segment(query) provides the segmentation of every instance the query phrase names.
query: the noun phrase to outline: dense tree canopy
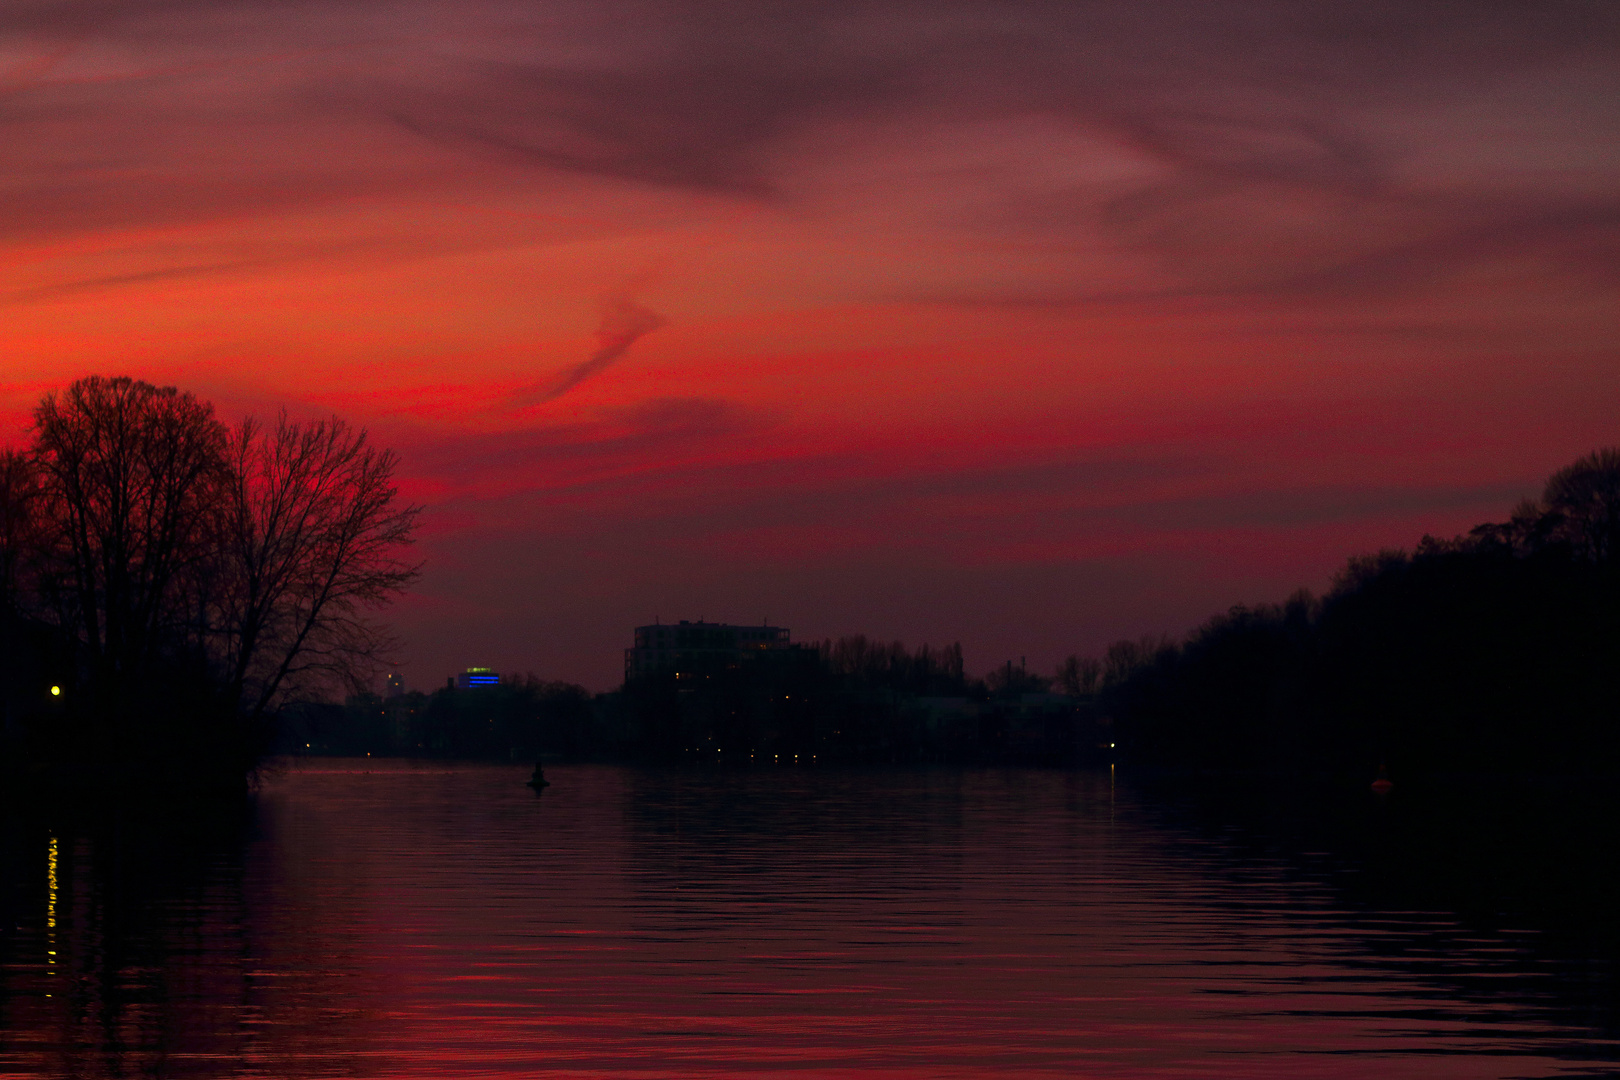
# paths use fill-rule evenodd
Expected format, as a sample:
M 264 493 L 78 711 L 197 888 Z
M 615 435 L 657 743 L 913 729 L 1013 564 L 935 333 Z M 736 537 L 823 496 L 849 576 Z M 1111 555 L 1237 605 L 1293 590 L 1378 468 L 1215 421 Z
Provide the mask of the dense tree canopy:
M 1334 772 L 1366 777 L 1381 764 L 1409 771 L 1581 772 L 1614 768 L 1620 744 L 1620 451 L 1603 448 L 1552 475 L 1540 500 L 1521 503 L 1506 522 L 1484 524 L 1453 540 L 1425 537 L 1412 552 L 1390 550 L 1350 559 L 1320 602 L 1302 594 L 1283 606 L 1237 607 L 1200 627 L 1183 641 L 1148 653 L 1138 646 L 1111 650 L 1103 698 L 1119 722 L 1121 747 L 1140 761 L 1176 766 Z

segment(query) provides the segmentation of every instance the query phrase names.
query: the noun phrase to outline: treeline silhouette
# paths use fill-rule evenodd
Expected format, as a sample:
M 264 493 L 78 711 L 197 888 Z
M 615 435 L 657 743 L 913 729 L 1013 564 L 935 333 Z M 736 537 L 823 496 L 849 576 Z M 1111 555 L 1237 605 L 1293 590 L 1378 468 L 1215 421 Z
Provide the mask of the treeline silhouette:
M 1052 681 L 1009 663 L 982 679 L 965 674 L 960 645 L 911 647 L 855 635 L 739 657 L 714 657 L 629 679 L 619 691 L 592 696 L 580 686 L 528 676 L 499 686 L 351 697 L 344 706 L 306 705 L 290 712 L 284 743 L 287 752 L 524 760 L 535 757 L 662 762 L 697 761 L 720 764 L 966 762 L 1070 763 L 1099 759 L 1100 728 L 1092 701 L 1046 692 Z
M 350 699 L 348 706 L 305 706 L 288 729 L 288 751 L 525 759 L 532 756 L 731 763 L 1131 763 L 1177 770 L 1246 771 L 1352 780 L 1361 788 L 1378 773 L 1571 773 L 1613 770 L 1620 735 L 1620 450 L 1598 450 L 1551 477 L 1541 498 L 1455 539 L 1424 537 L 1414 550 L 1351 557 L 1321 599 L 1302 591 L 1281 603 L 1232 607 L 1177 641 L 1160 635 L 1115 642 L 1099 656 L 1071 655 L 1048 677 L 1009 661 L 976 678 L 965 671 L 960 645 L 935 648 L 851 636 L 740 656 L 714 656 L 632 678 L 617 692 L 592 697 L 581 687 L 528 677 L 500 687 Z
M 209 403 L 185 392 L 128 378 L 89 377 L 43 395 L 22 448 L 0 450 L 0 776 L 9 786 L 92 785 L 165 791 L 240 787 L 271 742 L 275 716 L 290 703 L 329 694 L 348 681 L 367 678 L 387 638 L 369 616 L 415 579 L 418 570 L 402 558 L 419 511 L 399 502 L 393 480 L 397 459 L 341 420 L 223 423 Z
M 1596 451 L 1550 477 L 1540 500 L 1523 502 L 1506 522 L 1483 524 L 1452 540 L 1425 536 L 1412 552 L 1391 550 L 1350 559 L 1322 599 L 1301 592 L 1282 604 L 1239 606 L 1208 621 L 1180 642 L 1151 641 L 1113 645 L 1099 668 L 1100 706 L 1115 718 L 1120 752 L 1139 762 L 1173 767 L 1335 773 L 1369 779 L 1381 766 L 1393 773 L 1584 773 L 1614 770 L 1620 741 L 1620 450 Z
M 964 674 L 959 647 L 936 651 L 847 637 L 764 662 L 658 674 L 627 683 L 622 695 L 625 746 L 645 756 L 741 760 L 1041 762 L 1078 763 L 1118 760 L 1168 768 L 1345 777 L 1363 785 L 1378 772 L 1564 774 L 1614 770 L 1620 736 L 1620 450 L 1603 448 L 1552 475 L 1539 499 L 1521 503 L 1506 522 L 1483 524 L 1454 539 L 1423 538 L 1415 548 L 1350 558 L 1321 599 L 1301 591 L 1282 603 L 1233 606 L 1178 641 L 1155 635 L 1113 643 L 1099 658 L 1072 654 L 1047 678 L 1008 662 L 979 680 Z
M 965 673 L 960 645 L 909 648 L 902 643 L 874 641 L 858 634 L 760 656 L 744 663 L 713 661 L 631 679 L 611 706 L 631 752 L 643 758 L 746 763 L 1072 763 L 1096 757 L 1096 715 L 1089 702 L 1046 692 L 1051 681 L 1010 663 L 979 679 Z
M 284 711 L 278 749 L 294 754 L 524 760 L 546 755 L 578 758 L 606 756 L 614 747 L 601 731 L 591 693 L 574 683 L 543 680 L 532 674 L 474 690 L 444 687 L 430 694 L 416 691 L 381 696 L 369 692 L 350 696 L 343 705 L 302 701 Z

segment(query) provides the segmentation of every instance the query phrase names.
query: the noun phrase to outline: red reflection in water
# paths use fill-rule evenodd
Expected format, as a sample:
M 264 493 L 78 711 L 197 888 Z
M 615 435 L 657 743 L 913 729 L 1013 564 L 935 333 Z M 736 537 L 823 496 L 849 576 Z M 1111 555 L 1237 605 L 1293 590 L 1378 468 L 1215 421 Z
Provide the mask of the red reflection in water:
M 681 774 L 561 767 L 542 798 L 527 791 L 522 769 L 314 763 L 287 772 L 264 793 L 248 834 L 122 834 L 70 841 L 46 836 L 36 879 L 18 886 L 41 903 L 7 947 L 4 1072 L 21 1076 L 724 1076 L 790 1073 L 798 1077 L 1531 1076 L 1562 1072 L 1571 1046 L 1597 1044 L 1547 1010 L 1492 988 L 1536 964 L 1508 938 L 1469 940 L 1441 919 L 1396 912 L 1373 918 L 1337 910 L 1324 888 L 1286 880 L 1281 869 L 1166 834 L 1104 776 L 1035 772 Z

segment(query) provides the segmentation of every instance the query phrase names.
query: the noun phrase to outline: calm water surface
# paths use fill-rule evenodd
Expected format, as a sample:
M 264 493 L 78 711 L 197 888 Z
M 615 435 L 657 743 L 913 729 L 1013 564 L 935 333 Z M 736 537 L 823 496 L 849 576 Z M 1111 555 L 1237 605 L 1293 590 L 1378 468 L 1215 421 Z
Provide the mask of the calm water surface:
M 1441 912 L 1350 909 L 1330 880 L 1178 828 L 1107 775 L 1036 771 L 671 773 L 588 766 L 552 769 L 553 786 L 537 799 L 518 768 L 330 761 L 301 763 L 271 781 L 244 820 L 125 821 L 90 829 L 37 819 L 7 826 L 0 984 L 0 1076 L 697 1077 L 727 1075 L 982 1077 L 1500 1077 L 1620 1074 L 1595 965 L 1553 954 L 1531 930 L 1469 931 Z

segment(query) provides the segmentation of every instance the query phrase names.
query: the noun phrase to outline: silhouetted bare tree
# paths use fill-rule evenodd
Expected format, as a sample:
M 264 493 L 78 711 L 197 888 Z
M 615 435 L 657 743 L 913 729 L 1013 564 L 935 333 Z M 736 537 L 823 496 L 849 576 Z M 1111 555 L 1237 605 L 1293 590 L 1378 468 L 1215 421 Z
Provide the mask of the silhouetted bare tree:
M 1051 687 L 1052 679 L 1028 671 L 1021 661 L 1017 666 L 1009 659 L 1003 665 L 989 671 L 985 678 L 986 687 L 993 694 L 1008 697 L 1012 697 L 1020 694 L 1045 692 Z
M 1610 565 L 1620 558 L 1620 448 L 1604 448 L 1595 451 L 1553 474 L 1546 485 L 1542 499 L 1552 535 L 1568 543 L 1577 554 L 1599 565 Z
M 851 685 L 875 690 L 880 688 L 923 694 L 958 694 L 963 692 L 966 683 L 961 646 L 957 643 L 936 649 L 925 644 L 912 651 L 901 642 L 882 642 L 869 639 L 861 634 L 820 642 L 817 648 L 828 671 Z
M 223 580 L 216 601 L 217 644 L 228 700 L 249 717 L 261 717 L 285 692 L 352 676 L 370 667 L 387 639 L 366 616 L 417 579 L 419 569 L 399 556 L 410 540 L 420 508 L 399 503 L 394 478 L 398 456 L 370 445 L 365 433 L 336 418 L 297 424 L 283 414 L 268 428 L 249 418 L 233 429 L 226 449 L 229 483 L 218 561 Z
M 39 510 L 39 489 L 38 474 L 32 459 L 26 454 L 10 448 L 0 449 L 0 617 L 16 614 L 22 606 L 22 577 L 25 564 L 35 549 Z
M 126 378 L 89 377 L 47 394 L 35 411 L 33 457 L 39 470 L 45 592 L 62 625 L 73 632 L 89 661 L 93 688 L 105 706 L 118 697 L 150 666 L 183 609 L 181 576 L 208 558 L 225 477 L 225 429 L 210 405 L 187 393 Z
M 46 395 L 35 411 L 32 446 L 0 455 L 0 611 L 41 619 L 27 625 L 56 638 L 75 670 L 52 746 L 80 742 L 83 751 L 110 763 L 138 756 L 203 776 L 246 770 L 269 741 L 266 719 L 292 694 L 366 673 L 387 638 L 369 615 L 417 578 L 417 567 L 402 560 L 420 510 L 400 503 L 394 480 L 397 458 L 339 419 L 294 423 L 283 414 L 268 427 L 250 419 L 227 429 L 209 404 L 188 393 L 127 378 L 89 377 Z
M 1124 639 L 1112 643 L 1106 651 L 1102 663 L 1101 685 L 1108 687 L 1120 684 L 1137 671 L 1176 651 L 1176 644 L 1166 636 L 1149 634 L 1136 641 Z
M 1065 693 L 1075 696 L 1085 696 L 1093 694 L 1097 691 L 1102 677 L 1102 663 L 1093 657 L 1071 654 L 1058 666 L 1055 676 L 1055 685 Z

